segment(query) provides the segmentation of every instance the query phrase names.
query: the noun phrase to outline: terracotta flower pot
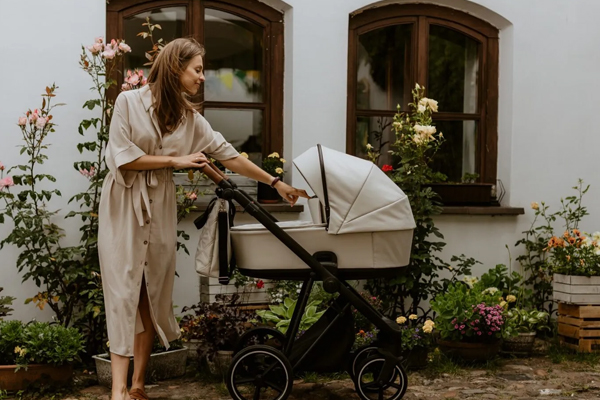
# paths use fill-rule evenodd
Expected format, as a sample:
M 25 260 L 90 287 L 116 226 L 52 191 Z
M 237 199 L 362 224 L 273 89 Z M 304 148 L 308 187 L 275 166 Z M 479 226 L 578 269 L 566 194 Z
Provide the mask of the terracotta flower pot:
M 494 357 L 500 349 L 501 345 L 501 340 L 489 343 L 470 343 L 458 341 L 453 341 L 439 340 L 438 343 L 440 350 L 447 356 L 451 358 L 464 360 L 465 361 L 487 361 Z
M 0 390 L 15 391 L 26 389 L 29 384 L 34 383 L 51 383 L 54 385 L 63 385 L 67 383 L 71 380 L 73 372 L 73 367 L 69 364 L 58 366 L 46 364 L 29 364 L 26 369 L 22 368 L 15 373 L 16 365 L 0 365 Z

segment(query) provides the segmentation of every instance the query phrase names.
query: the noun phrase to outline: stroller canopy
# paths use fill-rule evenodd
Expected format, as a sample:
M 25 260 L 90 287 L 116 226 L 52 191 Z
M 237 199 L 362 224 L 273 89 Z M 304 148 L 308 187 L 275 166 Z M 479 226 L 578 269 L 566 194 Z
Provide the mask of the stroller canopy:
M 391 179 L 372 162 L 321 146 L 316 145 L 294 159 L 294 164 L 326 209 L 329 234 L 342 234 L 360 232 L 411 230 L 415 228 L 415 223 L 407 196 L 402 191 Z

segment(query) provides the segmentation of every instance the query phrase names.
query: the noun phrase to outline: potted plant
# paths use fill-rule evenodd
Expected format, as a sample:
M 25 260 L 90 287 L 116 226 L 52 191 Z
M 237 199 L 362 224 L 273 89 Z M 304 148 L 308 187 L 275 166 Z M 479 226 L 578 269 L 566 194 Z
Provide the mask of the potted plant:
M 214 303 L 201 303 L 188 307 L 184 307 L 182 311 L 193 311 L 193 314 L 189 314 L 183 317 L 181 322 L 185 340 L 198 339 L 197 353 L 199 362 L 206 361 L 209 369 L 213 374 L 226 371 L 240 338 L 250 325 L 251 313 L 238 307 L 239 296 L 235 295 L 231 296 L 217 295 Z
M 561 237 L 553 236 L 548 243 L 549 260 L 553 273 L 553 283 L 554 299 L 568 303 L 588 305 L 600 305 L 600 296 L 597 291 L 600 284 L 600 231 L 590 235 L 582 232 L 577 229 L 567 229 Z
M 401 316 L 395 320 L 401 326 L 402 338 L 402 354 L 406 362 L 407 369 L 424 369 L 427 365 L 428 353 L 433 337 L 433 331 L 435 327 L 435 323 L 428 318 L 424 323 L 418 322 L 418 315 L 412 314 L 407 317 Z
M 185 373 L 188 349 L 183 346 L 182 340 L 176 340 L 170 343 L 169 351 L 165 349 L 156 337 L 153 347 L 149 362 L 148 363 L 145 376 L 147 382 L 169 379 L 181 376 Z M 95 362 L 97 375 L 99 384 L 110 388 L 112 384 L 111 363 L 107 342 L 106 353 L 93 356 Z M 130 385 L 133 373 L 133 356 L 130 360 L 128 379 Z
M 72 363 L 79 360 L 84 348 L 84 339 L 76 328 L 67 328 L 61 325 L 38 322 L 32 322 L 26 325 L 19 321 L 0 321 L 0 388 L 9 391 L 16 391 L 25 389 L 30 383 L 53 384 L 65 384 L 71 380 L 73 369 Z
M 546 330 L 550 330 L 548 323 L 548 313 L 544 311 L 532 310 L 514 307 L 506 312 L 503 334 L 502 352 L 513 355 L 520 356 L 529 356 L 532 351 L 537 331 Z M 511 302 L 515 297 L 508 296 L 506 301 Z
M 297 299 L 291 299 L 290 297 L 286 297 L 282 303 L 274 305 L 269 305 L 269 310 L 257 310 L 256 313 L 261 319 L 263 323 L 274 325 L 278 330 L 284 334 L 287 333 L 297 303 Z M 305 311 L 301 319 L 299 330 L 299 336 L 308 329 L 321 318 L 325 311 L 318 311 L 318 307 L 322 302 L 318 300 L 313 300 L 305 307 Z
M 483 280 L 467 277 L 464 282 L 457 282 L 450 285 L 446 292 L 438 294 L 431 302 L 431 306 L 436 314 L 435 322 L 439 335 L 438 344 L 442 352 L 453 358 L 458 358 L 468 361 L 485 361 L 496 355 L 500 348 L 504 322 L 504 316 L 506 303 L 502 296 L 502 292 L 494 287 L 485 287 Z
M 283 164 L 287 161 L 281 157 L 277 152 L 273 152 L 263 159 L 262 168 L 268 173 L 275 177 L 283 178 L 284 174 Z M 281 198 L 276 190 L 269 185 L 258 181 L 257 197 L 258 203 L 277 203 L 281 201 Z

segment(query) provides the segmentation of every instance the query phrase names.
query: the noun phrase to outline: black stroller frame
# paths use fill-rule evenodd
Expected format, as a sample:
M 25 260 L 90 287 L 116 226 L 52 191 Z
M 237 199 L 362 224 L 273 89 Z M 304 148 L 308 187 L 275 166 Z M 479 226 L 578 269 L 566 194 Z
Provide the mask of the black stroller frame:
M 240 350 L 239 354 L 253 348 L 264 356 L 265 352 L 283 356 L 288 359 L 280 362 L 286 365 L 280 368 L 288 368 L 286 379 L 293 381 L 293 373 L 299 371 L 313 349 L 321 343 L 326 336 L 332 334 L 331 330 L 342 317 L 348 314 L 352 306 L 380 330 L 375 344 L 358 350 L 351 361 L 352 367 L 347 370 L 354 380 L 357 391 L 361 398 L 369 400 L 377 399 L 394 400 L 402 398 L 406 390 L 407 382 L 406 374 L 401 364 L 401 331 L 399 325 L 383 315 L 371 306 L 350 284 L 336 276 L 337 260 L 334 253 L 328 252 L 309 253 L 277 224 L 277 220 L 259 204 L 233 182 L 215 166 L 210 163 L 210 168 L 206 168 L 202 171 L 217 184 L 216 194 L 219 198 L 237 203 L 310 267 L 311 271 L 304 279 L 287 333 L 283 338 L 283 348 L 279 350 L 257 345 Z M 289 362 L 296 344 L 302 317 L 305 311 L 312 288 L 317 281 L 322 281 L 324 290 L 329 293 L 339 293 L 332 307 L 337 313 L 303 354 L 294 358 L 293 363 Z M 291 391 L 291 383 L 287 389 L 268 381 L 265 377 L 275 366 L 269 364 L 255 380 L 257 387 L 252 397 L 245 397 L 236 391 L 233 373 L 236 366 L 234 357 L 229 371 L 227 385 L 232 398 L 242 400 L 248 399 L 261 400 L 265 399 L 282 400 L 286 399 Z M 282 392 L 273 397 L 261 397 L 260 384 Z M 329 205 L 325 189 L 325 209 L 328 223 L 329 217 Z M 365 382 L 360 379 L 369 374 L 371 382 Z M 392 390 L 392 396 L 383 392 Z M 324 186 L 326 182 L 322 166 Z M 273 329 L 275 335 L 280 332 Z M 399 379 L 401 383 L 394 383 Z

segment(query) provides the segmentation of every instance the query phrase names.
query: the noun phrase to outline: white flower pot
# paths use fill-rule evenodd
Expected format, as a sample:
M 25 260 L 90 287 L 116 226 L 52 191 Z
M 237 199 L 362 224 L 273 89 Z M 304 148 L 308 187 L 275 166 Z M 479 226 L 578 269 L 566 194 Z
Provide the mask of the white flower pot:
M 589 305 L 600 305 L 600 277 L 596 276 L 592 277 L 565 275 L 559 274 L 553 274 L 553 298 L 555 300 L 567 303 Z

